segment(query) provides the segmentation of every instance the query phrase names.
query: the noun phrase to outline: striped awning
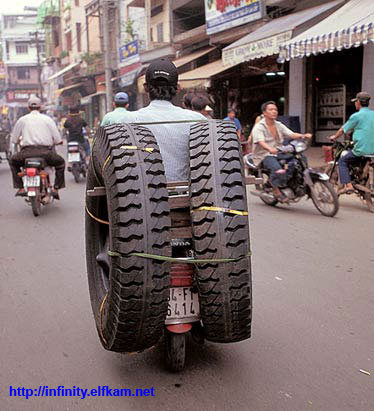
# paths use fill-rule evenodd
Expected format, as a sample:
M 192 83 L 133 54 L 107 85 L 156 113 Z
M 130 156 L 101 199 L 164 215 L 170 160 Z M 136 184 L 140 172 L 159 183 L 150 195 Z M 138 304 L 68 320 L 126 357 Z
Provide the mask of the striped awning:
M 369 41 L 374 42 L 374 0 L 351 0 L 328 17 L 301 34 L 290 41 L 283 44 L 280 47 L 279 61 L 282 62 L 297 58 L 328 52 L 338 51 L 367 44 Z

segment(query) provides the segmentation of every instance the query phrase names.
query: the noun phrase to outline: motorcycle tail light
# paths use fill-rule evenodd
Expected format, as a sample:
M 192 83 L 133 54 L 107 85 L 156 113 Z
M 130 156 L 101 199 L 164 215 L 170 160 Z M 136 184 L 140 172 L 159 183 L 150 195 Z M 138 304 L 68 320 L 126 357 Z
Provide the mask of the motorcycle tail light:
M 48 174 L 47 172 L 43 171 L 41 171 L 40 174 L 41 178 L 46 178 Z
M 20 172 L 16 174 L 20 177 L 24 177 L 25 175 L 25 173 L 24 172 Z
M 37 169 L 35 168 L 27 168 L 26 171 L 27 176 L 32 177 L 36 176 L 37 174 Z

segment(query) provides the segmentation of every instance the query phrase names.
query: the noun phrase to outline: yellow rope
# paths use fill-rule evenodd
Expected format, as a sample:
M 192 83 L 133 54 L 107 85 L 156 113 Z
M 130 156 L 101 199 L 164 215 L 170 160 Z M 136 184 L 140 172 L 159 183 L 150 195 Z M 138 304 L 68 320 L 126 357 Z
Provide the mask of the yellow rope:
M 106 346 L 107 344 L 107 342 L 103 334 L 103 311 L 105 303 L 107 299 L 108 293 L 106 293 L 101 303 L 100 308 L 100 325 L 99 330 L 100 336 L 105 344 Z
M 105 168 L 111 157 L 110 154 L 106 159 L 102 167 L 102 172 L 104 172 Z
M 100 223 L 109 225 L 109 221 L 105 221 L 98 218 L 93 215 L 88 209 L 87 205 L 86 204 L 85 209 L 86 211 L 91 218 Z
M 236 210 L 229 209 L 221 207 L 205 206 L 203 206 L 191 211 L 191 213 L 193 213 L 199 211 L 205 211 L 222 212 L 227 213 L 244 216 L 248 216 L 248 212 Z
M 122 146 L 119 148 L 127 150 L 139 150 L 151 153 L 154 151 L 154 148 L 141 147 L 135 146 Z

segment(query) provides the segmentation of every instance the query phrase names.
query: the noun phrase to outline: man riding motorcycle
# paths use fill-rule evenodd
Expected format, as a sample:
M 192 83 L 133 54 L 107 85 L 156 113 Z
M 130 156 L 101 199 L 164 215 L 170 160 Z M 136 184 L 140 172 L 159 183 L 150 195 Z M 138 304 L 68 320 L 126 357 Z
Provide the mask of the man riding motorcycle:
M 55 152 L 53 148 L 55 145 L 62 144 L 62 139 L 56 125 L 52 119 L 46 115 L 40 113 L 42 103 L 40 99 L 36 97 L 31 97 L 28 102 L 28 106 L 30 113 L 20 118 L 16 123 L 11 134 L 11 143 L 16 144 L 20 144 L 22 150 L 12 156 L 9 163 L 12 174 L 14 188 L 17 188 L 16 196 L 22 196 L 26 194 L 23 184 L 22 179 L 18 174 L 26 158 L 33 157 L 40 157 L 44 158 L 47 164 L 55 167 L 56 173 L 55 183 L 52 192 L 53 197 L 59 199 L 58 189 L 65 188 L 65 181 L 64 177 L 65 163 L 64 159 Z
M 335 135 L 330 136 L 330 140 L 333 141 L 337 140 L 340 136 L 353 130 L 353 137 L 352 139 L 355 144 L 353 149 L 348 151 L 345 155 L 341 157 L 338 163 L 340 183 L 344 186 L 338 190 L 338 195 L 353 193 L 354 190 L 349 172 L 349 164 L 356 162 L 361 156 L 374 154 L 374 112 L 368 108 L 371 97 L 367 92 L 359 92 L 353 100 L 357 112 L 351 115 L 347 122 L 339 129 Z
M 274 101 L 266 101 L 261 107 L 263 117 L 254 127 L 252 132 L 253 140 L 253 161 L 256 166 L 263 164 L 264 168 L 268 170 L 270 174 L 270 183 L 273 188 L 274 196 L 281 202 L 288 202 L 287 197 L 281 192 L 279 188 L 285 185 L 287 181 L 287 174 L 279 162 L 277 147 L 283 144 L 285 138 L 295 139 L 306 138 L 310 138 L 313 136 L 309 133 L 303 134 L 293 132 L 279 121 L 276 120 L 278 116 L 278 109 Z
M 68 129 L 68 135 L 67 142 L 76 142 L 80 144 L 84 148 L 86 156 L 86 162 L 88 162 L 90 158 L 90 145 L 88 140 L 84 137 L 83 131 L 88 125 L 86 121 L 80 116 L 79 109 L 76 105 L 69 108 L 69 114 L 67 119 L 64 124 L 64 128 Z
M 127 93 L 123 92 L 119 92 L 114 96 L 114 100 L 113 104 L 114 110 L 106 114 L 103 118 L 101 123 L 101 127 L 103 127 L 114 124 L 121 123 L 124 115 L 128 112 L 129 102 L 129 98 Z
M 159 146 L 164 165 L 166 177 L 167 181 L 183 181 L 189 179 L 190 129 L 191 123 L 183 123 L 183 121 L 196 120 L 207 120 L 202 114 L 173 105 L 172 100 L 178 91 L 178 73 L 177 69 L 173 63 L 167 59 L 162 58 L 155 61 L 150 64 L 146 71 L 144 88 L 149 95 L 151 101 L 149 105 L 135 112 L 128 112 L 125 121 L 130 122 L 157 122 L 160 124 L 147 125 L 154 135 Z M 177 121 L 181 123 L 169 123 L 170 120 Z

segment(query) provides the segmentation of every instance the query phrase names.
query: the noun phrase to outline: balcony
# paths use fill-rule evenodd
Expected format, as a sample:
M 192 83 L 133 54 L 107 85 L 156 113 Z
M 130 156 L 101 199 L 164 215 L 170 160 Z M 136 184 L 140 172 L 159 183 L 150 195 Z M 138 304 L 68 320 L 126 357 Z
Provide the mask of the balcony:
M 91 53 L 87 53 L 82 56 L 82 60 L 86 63 L 86 67 L 85 74 L 88 75 L 92 75 L 104 72 L 105 68 L 104 63 L 104 58 L 102 54 L 103 53 L 97 53 L 89 54 Z
M 208 36 L 206 32 L 206 26 L 205 24 L 203 25 L 186 31 L 179 34 L 174 35 L 174 43 L 187 45 L 202 41 L 208 38 Z

